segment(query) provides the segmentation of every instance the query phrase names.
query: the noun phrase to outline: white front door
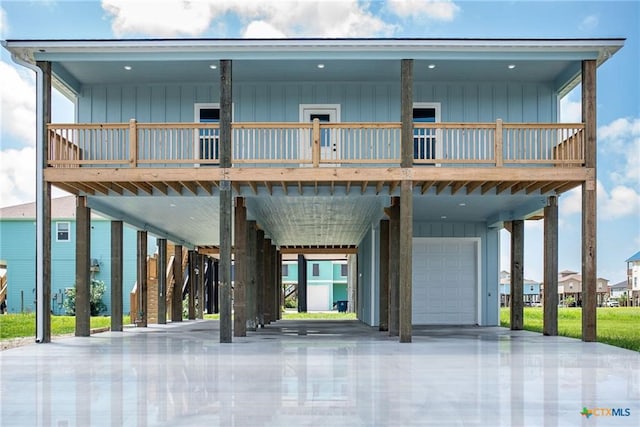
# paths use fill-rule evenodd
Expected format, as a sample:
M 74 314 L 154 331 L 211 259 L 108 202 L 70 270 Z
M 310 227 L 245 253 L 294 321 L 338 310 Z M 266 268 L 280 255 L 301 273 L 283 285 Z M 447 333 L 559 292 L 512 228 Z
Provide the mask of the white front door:
M 340 123 L 340 104 L 300 104 L 300 121 L 306 123 L 313 122 L 314 119 L 318 119 L 320 123 Z M 340 152 L 340 139 L 339 130 L 322 129 L 320 137 L 320 159 L 325 162 L 323 166 L 329 166 L 334 167 L 339 165 L 336 163 L 327 164 L 326 161 L 335 161 L 339 160 Z M 312 139 L 309 137 L 303 139 L 302 159 L 312 159 Z

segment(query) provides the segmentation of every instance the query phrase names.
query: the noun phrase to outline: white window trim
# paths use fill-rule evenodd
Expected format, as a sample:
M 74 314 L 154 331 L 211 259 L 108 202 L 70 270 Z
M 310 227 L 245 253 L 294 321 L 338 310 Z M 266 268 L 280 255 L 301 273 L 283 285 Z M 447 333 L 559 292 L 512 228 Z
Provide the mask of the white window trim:
M 59 221 L 57 222 L 56 223 L 56 242 L 70 242 L 71 240 L 71 223 L 68 221 Z M 67 226 L 67 231 L 66 229 L 67 235 L 67 239 L 59 239 L 59 232 L 60 232 L 59 228 L 60 224 L 66 224 Z

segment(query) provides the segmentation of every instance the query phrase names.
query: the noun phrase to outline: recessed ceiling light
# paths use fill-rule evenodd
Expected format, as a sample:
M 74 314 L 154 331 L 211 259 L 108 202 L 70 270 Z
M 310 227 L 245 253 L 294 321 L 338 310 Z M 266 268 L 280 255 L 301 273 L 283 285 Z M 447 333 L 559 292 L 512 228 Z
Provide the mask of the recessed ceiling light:
M 321 63 L 319 63 L 318 65 L 317 63 L 317 68 L 321 69 L 325 68 L 325 64 Z
M 462 202 L 458 204 L 460 205 L 459 206 L 463 207 L 466 206 L 466 203 Z
M 209 68 L 213 70 L 217 69 L 217 65 L 213 64 L 212 64 L 208 66 L 210 67 Z
M 128 65 L 126 65 L 125 64 L 124 69 L 128 71 L 132 70 L 132 66 Z
M 441 215 L 441 219 L 447 219 L 447 216 L 443 215 L 442 217 Z
M 429 64 L 428 67 L 429 69 L 433 69 L 437 67 L 436 66 L 435 64 Z
M 515 64 L 509 64 L 508 67 L 509 69 L 513 69 L 517 67 L 516 66 Z
M 170 207 L 172 208 L 176 207 L 176 204 L 174 203 L 170 203 Z

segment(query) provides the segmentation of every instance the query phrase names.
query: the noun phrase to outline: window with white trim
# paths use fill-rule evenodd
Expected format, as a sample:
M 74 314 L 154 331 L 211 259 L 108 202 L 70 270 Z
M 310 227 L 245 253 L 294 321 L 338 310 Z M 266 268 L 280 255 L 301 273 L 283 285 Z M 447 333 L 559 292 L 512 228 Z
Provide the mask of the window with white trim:
M 70 241 L 70 222 L 57 222 L 56 225 L 56 241 L 62 242 L 66 241 Z
M 199 129 L 196 142 L 197 158 L 209 160 L 219 160 L 219 128 L 206 128 Z M 219 104 L 207 103 L 196 103 L 194 115 L 197 123 L 220 123 L 220 109 Z

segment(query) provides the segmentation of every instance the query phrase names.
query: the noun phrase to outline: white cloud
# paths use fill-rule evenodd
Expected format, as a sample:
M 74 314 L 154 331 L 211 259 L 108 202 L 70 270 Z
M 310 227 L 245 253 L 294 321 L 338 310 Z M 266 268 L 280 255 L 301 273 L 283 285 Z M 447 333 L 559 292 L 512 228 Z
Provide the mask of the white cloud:
M 613 182 L 619 185 L 629 185 L 635 188 L 640 188 L 640 169 L 638 165 L 640 164 L 640 118 L 631 119 L 629 118 L 619 118 L 607 125 L 603 126 L 598 129 L 598 145 L 600 149 L 605 151 L 609 155 L 616 155 L 618 162 L 609 175 Z
M 11 149 L 0 151 L 0 182 L 2 182 L 2 186 L 0 186 L 0 198 L 2 206 L 10 206 L 18 204 L 32 202 L 35 198 L 35 147 L 26 147 L 19 150 Z
M 640 216 L 640 196 L 639 189 L 621 185 L 615 186 L 611 191 L 607 191 L 603 184 L 598 179 L 596 188 L 597 192 L 597 205 L 599 217 L 604 220 L 613 220 L 625 217 L 636 217 Z M 559 212 L 563 221 L 567 216 L 582 213 L 582 191 L 580 186 L 563 194 L 559 199 Z
M 584 18 L 578 26 L 579 30 L 584 31 L 586 32 L 595 30 L 599 23 L 599 19 L 598 16 L 594 15 L 589 15 Z
M 5 9 L 0 6 L 0 39 L 4 39 L 6 34 L 8 30 L 8 26 Z
M 582 107 L 580 101 L 572 101 L 569 96 L 566 96 L 560 100 L 560 122 L 567 123 L 582 123 Z
M 247 38 L 285 38 L 286 36 L 283 32 L 276 28 L 268 22 L 262 21 L 252 21 L 246 28 L 242 36 L 242 37 Z
M 266 0 L 259 2 L 247 0 L 194 0 L 181 2 L 138 0 L 102 0 L 102 7 L 112 19 L 112 29 L 116 35 L 137 34 L 152 36 L 172 37 L 181 35 L 196 36 L 204 34 L 216 20 L 227 14 L 235 14 L 245 28 L 240 33 L 247 37 L 281 37 L 285 36 L 328 37 L 362 37 L 391 34 L 395 28 L 372 14 L 368 9 L 366 3 L 360 3 L 356 0 L 335 0 L 331 1 L 313 0 L 286 1 Z
M 0 102 L 0 122 L 2 125 L 2 132 L 20 139 L 26 145 L 35 145 L 35 78 L 32 72 L 23 69 L 19 70 L 5 62 L 0 62 Z
M 436 20 L 449 22 L 453 20 L 460 9 L 456 4 L 449 0 L 388 0 L 388 6 L 391 11 L 402 18 L 424 17 Z
M 153 36 L 172 37 L 181 35 L 196 36 L 205 32 L 213 17 L 213 12 L 208 1 L 126 0 L 102 0 L 102 8 L 113 18 L 112 29 L 115 35 L 119 37 L 128 34 L 141 34 Z

